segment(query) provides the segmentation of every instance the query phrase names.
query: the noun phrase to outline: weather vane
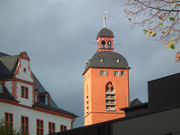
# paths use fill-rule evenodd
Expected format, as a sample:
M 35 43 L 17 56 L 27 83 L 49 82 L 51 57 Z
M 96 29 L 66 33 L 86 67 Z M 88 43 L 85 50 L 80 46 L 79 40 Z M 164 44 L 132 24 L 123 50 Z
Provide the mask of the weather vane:
M 103 27 L 106 27 L 106 15 L 105 14 L 109 12 L 105 10 L 104 12 L 103 21 Z

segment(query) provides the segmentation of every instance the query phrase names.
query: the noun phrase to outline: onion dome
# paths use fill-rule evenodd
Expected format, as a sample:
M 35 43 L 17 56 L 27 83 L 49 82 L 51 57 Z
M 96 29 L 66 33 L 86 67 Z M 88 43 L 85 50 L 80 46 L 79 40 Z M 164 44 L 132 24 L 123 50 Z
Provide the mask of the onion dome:
M 114 37 L 113 33 L 109 28 L 108 30 L 105 26 L 104 28 L 100 30 L 97 36 L 98 37 Z

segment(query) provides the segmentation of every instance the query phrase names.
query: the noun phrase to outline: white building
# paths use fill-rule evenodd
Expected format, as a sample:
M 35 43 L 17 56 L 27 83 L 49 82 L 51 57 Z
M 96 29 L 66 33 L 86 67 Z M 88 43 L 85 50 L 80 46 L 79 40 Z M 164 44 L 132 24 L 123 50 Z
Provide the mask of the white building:
M 18 55 L 12 56 L 5 54 L 0 52 L 0 119 L 5 120 L 6 124 L 12 128 L 16 130 L 20 129 L 27 132 L 31 135 L 44 135 L 69 129 L 73 128 L 73 122 L 77 116 L 74 114 L 61 109 L 55 104 L 53 100 L 49 94 L 44 88 L 32 72 L 30 66 L 30 60 L 26 52 L 23 52 Z

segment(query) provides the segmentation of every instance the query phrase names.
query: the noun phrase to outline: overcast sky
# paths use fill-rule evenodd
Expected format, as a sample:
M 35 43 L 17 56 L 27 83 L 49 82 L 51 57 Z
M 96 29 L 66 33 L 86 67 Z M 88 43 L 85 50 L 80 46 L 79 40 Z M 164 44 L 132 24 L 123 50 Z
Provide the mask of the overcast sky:
M 130 29 L 132 25 L 128 20 L 123 10 L 125 7 L 122 0 L 0 0 L 0 51 L 12 55 L 17 55 L 23 50 L 27 52 L 31 60 L 31 68 L 37 77 L 58 105 L 59 107 L 74 113 L 79 116 L 75 123 L 75 127 L 83 126 L 83 78 L 82 74 L 84 70 L 85 64 L 96 52 L 97 46 L 89 42 L 93 42 L 96 43 L 96 35 L 103 26 L 102 19 L 105 10 L 110 11 L 107 15 L 107 27 L 112 30 L 115 36 L 114 39 L 114 43 L 120 43 L 120 45 L 115 46 L 115 51 L 125 56 L 131 69 L 130 72 L 130 96 L 131 100 L 138 98 L 143 102 L 147 102 L 147 81 L 155 79 L 176 73 L 180 71 L 180 64 L 174 61 L 177 51 L 180 51 L 180 46 L 177 46 L 175 50 L 170 49 L 166 51 L 166 47 L 160 42 L 151 40 L 151 38 L 147 39 L 143 33 L 141 27 L 136 27 L 132 30 Z

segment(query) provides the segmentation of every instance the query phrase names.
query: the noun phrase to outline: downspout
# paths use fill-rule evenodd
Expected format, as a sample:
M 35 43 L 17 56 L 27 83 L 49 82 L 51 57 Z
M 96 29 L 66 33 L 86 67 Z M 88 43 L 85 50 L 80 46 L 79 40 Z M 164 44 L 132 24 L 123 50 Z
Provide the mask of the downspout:
M 75 118 L 72 118 L 71 127 L 72 130 L 73 128 L 73 123 L 75 120 Z

